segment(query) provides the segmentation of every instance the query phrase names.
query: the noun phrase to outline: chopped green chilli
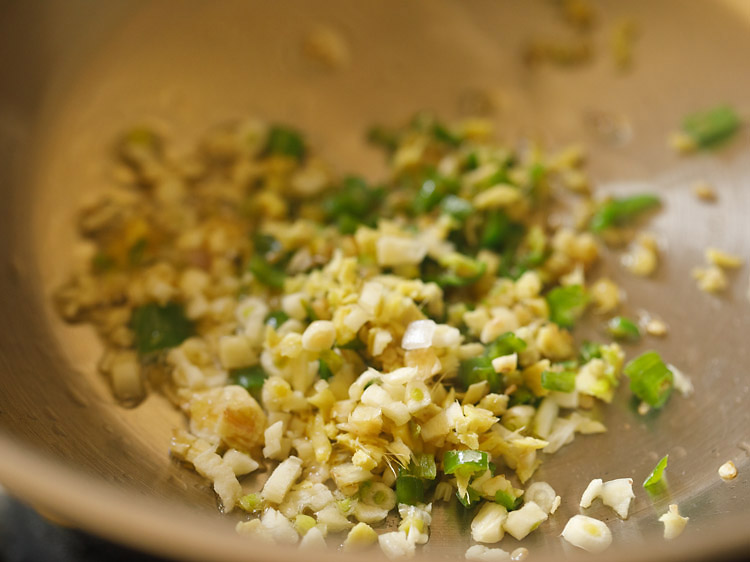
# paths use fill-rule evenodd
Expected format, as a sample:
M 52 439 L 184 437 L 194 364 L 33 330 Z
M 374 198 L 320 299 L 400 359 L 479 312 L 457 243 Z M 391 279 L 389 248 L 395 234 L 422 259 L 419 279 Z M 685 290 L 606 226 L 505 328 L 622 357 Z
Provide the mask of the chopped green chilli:
M 714 146 L 726 140 L 735 134 L 741 125 L 741 120 L 735 110 L 725 104 L 702 111 L 696 112 L 685 117 L 682 126 L 683 131 L 692 139 L 696 146 L 703 148 Z
M 619 340 L 635 341 L 639 340 L 641 335 L 638 327 L 634 322 L 623 316 L 618 316 L 611 319 L 608 323 L 607 328 L 610 335 Z
M 658 353 L 652 351 L 648 351 L 626 364 L 623 373 L 630 378 L 630 389 L 641 400 L 653 408 L 661 408 L 667 401 L 673 389 L 673 374 L 664 363 Z
M 304 158 L 306 151 L 305 143 L 300 133 L 290 128 L 278 125 L 270 128 L 265 151 L 269 154 L 287 156 L 300 160 Z
M 572 328 L 577 320 L 581 317 L 584 312 L 588 302 L 588 297 L 583 287 L 578 285 L 556 287 L 547 293 L 546 298 L 550 314 L 550 320 L 564 328 Z
M 662 482 L 663 476 L 668 463 L 668 455 L 665 455 L 657 464 L 645 481 L 644 480 L 643 487 L 646 489 L 652 488 Z
M 521 506 L 523 502 L 522 498 L 515 496 L 509 492 L 502 490 L 498 490 L 495 494 L 495 502 L 505 507 L 508 511 L 512 511 L 517 509 Z
M 443 472 L 447 474 L 472 475 L 488 470 L 489 457 L 487 453 L 483 451 L 469 450 L 460 450 L 458 451 L 446 451 L 443 460 Z
M 653 195 L 645 194 L 619 198 L 614 198 L 604 202 L 595 212 L 590 221 L 590 229 L 595 232 L 600 232 L 612 227 L 621 226 L 633 220 L 642 214 L 648 211 L 659 207 L 661 203 L 659 198 Z
M 133 310 L 130 321 L 130 327 L 134 333 L 135 347 L 140 356 L 144 356 L 153 352 L 177 346 L 194 333 L 194 325 L 186 316 L 182 305 L 174 302 L 170 302 L 163 306 L 153 303 L 143 305 Z
M 541 379 L 541 383 L 542 387 L 548 390 L 557 391 L 567 393 L 573 392 L 575 389 L 575 383 L 576 373 L 571 371 L 552 371 L 546 370 L 542 372 Z
M 424 501 L 424 484 L 423 480 L 416 476 L 406 473 L 401 473 L 396 479 L 396 497 L 399 504 L 415 505 Z

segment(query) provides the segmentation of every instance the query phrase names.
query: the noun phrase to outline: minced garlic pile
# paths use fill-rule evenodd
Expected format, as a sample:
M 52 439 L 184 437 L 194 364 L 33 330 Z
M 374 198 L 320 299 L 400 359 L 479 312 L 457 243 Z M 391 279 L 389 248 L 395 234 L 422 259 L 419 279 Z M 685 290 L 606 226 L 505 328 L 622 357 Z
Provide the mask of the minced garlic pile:
M 342 543 L 347 550 L 377 542 L 389 557 L 407 556 L 428 539 L 432 503 L 458 500 L 466 506 L 481 505 L 471 527 L 475 541 L 494 544 L 507 533 L 520 540 L 554 513 L 561 500 L 546 482 L 528 485 L 543 458 L 571 442 L 576 435 L 606 431 L 591 412 L 596 400 L 611 402 L 625 357 L 618 343 L 575 343 L 570 330 L 589 304 L 600 314 L 609 314 L 619 305 L 619 289 L 612 281 L 588 279 L 599 252 L 598 234 L 658 202 L 647 196 L 630 199 L 624 212 L 614 200 L 598 206 L 591 199 L 578 148 L 547 155 L 531 144 L 514 149 L 496 144 L 485 121 L 468 121 L 452 128 L 422 115 L 399 131 L 373 130 L 370 138 L 386 148 L 390 176 L 378 186 L 356 177 L 338 178 L 293 129 L 249 121 L 213 130 L 190 155 L 175 155 L 161 137 L 146 127 L 128 132 L 118 144 L 117 188 L 81 213 L 79 228 L 94 250 L 90 264 L 57 292 L 58 309 L 67 320 L 94 324 L 108 347 L 100 365 L 121 402 L 136 404 L 149 388 L 161 390 L 186 414 L 187 427 L 175 430 L 171 453 L 211 481 L 226 513 L 238 507 L 249 514 L 237 530 L 272 540 L 309 546 Z M 396 531 L 374 530 L 396 508 L 402 520 Z M 242 480 L 245 474 L 265 469 L 269 474 L 261 488 Z M 658 392 L 671 391 L 671 373 L 664 368 L 664 380 Z M 472 558 L 497 556 L 474 548 Z M 582 212 L 562 213 L 575 204 Z

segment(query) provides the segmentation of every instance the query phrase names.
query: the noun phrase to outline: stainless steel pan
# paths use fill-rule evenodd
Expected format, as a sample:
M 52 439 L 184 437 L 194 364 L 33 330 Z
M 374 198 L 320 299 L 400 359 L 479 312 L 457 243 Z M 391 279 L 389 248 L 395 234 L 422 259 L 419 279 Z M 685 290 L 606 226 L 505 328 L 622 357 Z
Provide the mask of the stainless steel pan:
M 591 149 L 591 172 L 601 192 L 657 191 L 667 205 L 650 225 L 667 251 L 655 280 L 628 277 L 612 255 L 605 266 L 627 288 L 630 311 L 640 308 L 660 315 L 672 328 L 666 340 L 647 342 L 694 379 L 696 393 L 690 400 L 674 397 L 662 413 L 641 417 L 631 411 L 625 389 L 607 415 L 609 434 L 581 438 L 545 463 L 540 474 L 565 498 L 560 513 L 526 544 L 536 560 L 579 556 L 557 537 L 589 478 L 632 476 L 638 485 L 660 456 L 670 453 L 669 496 L 650 500 L 639 488 L 630 519 L 622 523 L 603 510 L 593 515 L 608 518 L 616 540 L 606 559 L 681 559 L 716 557 L 731 550 L 750 548 L 746 530 L 750 517 L 750 415 L 748 389 L 750 314 L 747 265 L 731 278 L 731 289 L 721 298 L 699 293 L 690 277 L 690 268 L 701 263 L 703 248 L 709 244 L 750 257 L 748 132 L 722 150 L 683 159 L 666 148 L 665 137 L 688 112 L 725 101 L 750 111 L 750 6 L 747 2 L 599 1 L 592 62 L 566 69 L 549 66 L 530 69 L 521 61 L 520 46 L 531 37 L 566 33 L 550 2 L 397 2 L 202 2 L 49 1 L 0 3 L 0 334 L 0 482 L 37 507 L 85 529 L 154 552 L 191 560 L 289 560 L 298 554 L 235 536 L 230 523 L 216 514 L 213 496 L 201 478 L 170 462 L 167 453 L 169 432 L 181 419 L 158 395 L 132 411 L 117 407 L 95 369 L 99 348 L 91 330 L 61 324 L 50 305 L 50 293 L 66 276 L 76 241 L 72 218 L 79 202 L 107 182 L 105 162 L 111 138 L 125 125 L 157 119 L 186 144 L 208 126 L 233 117 L 256 115 L 298 124 L 340 169 L 379 173 L 380 157 L 365 147 L 361 133 L 373 122 L 395 123 L 426 107 L 452 119 L 480 99 L 504 137 L 535 136 L 552 145 L 581 140 Z M 348 62 L 333 70 L 304 56 L 302 42 L 315 25 L 334 29 L 348 43 Z M 458 514 L 439 511 L 425 554 L 458 558 L 469 543 Z M 609 34 L 616 19 L 633 16 L 640 29 L 630 72 L 617 72 L 608 53 Z M 691 518 L 684 536 L 665 544 L 657 518 L 672 501 Z M 617 144 L 596 124 L 603 116 L 628 123 L 633 137 Z M 701 205 L 691 194 L 690 183 L 703 178 L 718 186 L 719 202 Z M 720 481 L 716 468 L 731 458 L 741 473 L 731 484 Z M 319 555 L 319 559 L 342 557 L 333 552 Z

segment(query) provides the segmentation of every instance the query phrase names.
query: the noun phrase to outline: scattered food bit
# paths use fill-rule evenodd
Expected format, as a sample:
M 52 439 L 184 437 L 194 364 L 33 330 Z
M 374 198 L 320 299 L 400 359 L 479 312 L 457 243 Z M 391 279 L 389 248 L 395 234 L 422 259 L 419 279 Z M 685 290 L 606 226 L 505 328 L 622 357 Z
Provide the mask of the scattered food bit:
M 312 60 L 330 69 L 335 70 L 343 68 L 349 63 L 350 57 L 350 52 L 349 47 L 344 37 L 337 31 L 330 27 L 324 26 L 319 26 L 309 32 L 305 39 L 303 44 L 304 54 Z
M 674 376 L 656 351 L 648 351 L 627 363 L 624 368 L 624 372 L 630 379 L 630 390 L 649 407 L 660 409 L 670 397 L 674 383 Z
M 591 517 L 583 515 L 575 515 L 569 520 L 561 534 L 564 539 L 572 545 L 592 553 L 600 553 L 607 549 L 611 544 L 612 540 L 612 536 L 611 532 L 605 523 Z
M 467 560 L 479 562 L 500 562 L 512 559 L 511 555 L 505 550 L 498 548 L 489 548 L 483 545 L 473 545 L 466 550 L 465 559 Z
M 656 241 L 652 235 L 645 233 L 641 233 L 636 239 L 629 252 L 623 255 L 622 259 L 622 263 L 632 274 L 645 277 L 652 275 L 658 266 L 658 247 Z
M 698 282 L 698 286 L 702 291 L 715 294 L 723 291 L 727 288 L 728 284 L 727 276 L 722 269 L 714 265 L 707 267 L 697 267 L 692 270 L 692 276 Z
M 725 104 L 716 107 L 696 112 L 684 117 L 680 132 L 670 137 L 670 144 L 681 152 L 688 152 L 697 148 L 712 148 L 731 138 L 738 130 L 741 124 L 740 118 L 734 109 Z
M 635 322 L 623 316 L 618 316 L 611 319 L 610 320 L 607 325 L 607 330 L 610 335 L 616 339 L 633 342 L 638 341 L 641 337 L 639 329 Z
M 668 146 L 678 153 L 684 155 L 689 154 L 695 151 L 697 147 L 694 139 L 689 135 L 680 131 L 676 131 L 669 134 L 668 139 Z
M 627 519 L 631 501 L 635 496 L 632 489 L 633 480 L 629 478 L 621 478 L 605 482 L 600 479 L 595 479 L 590 482 L 583 494 L 579 505 L 584 508 L 588 508 L 596 498 L 600 498 L 603 504 L 611 508 L 623 519 Z
M 511 554 L 511 560 L 518 562 L 524 561 L 529 555 L 529 550 L 524 547 L 519 547 L 514 550 Z
M 562 15 L 566 22 L 572 26 L 583 30 L 588 29 L 592 26 L 596 19 L 596 13 L 592 3 L 587 0 L 562 0 L 561 5 Z
M 671 504 L 667 513 L 663 514 L 658 520 L 664 524 L 664 539 L 671 540 L 679 536 L 684 530 L 684 529 L 690 518 L 681 516 L 679 513 L 677 504 Z
M 672 364 L 666 365 L 673 375 L 673 387 L 686 398 L 693 394 L 694 387 L 690 378 Z
M 633 137 L 633 127 L 630 121 L 626 116 L 605 111 L 590 110 L 585 112 L 584 117 L 584 123 L 598 139 L 605 143 L 615 146 L 622 146 L 628 143 Z
M 737 474 L 737 469 L 733 461 L 730 460 L 723 464 L 722 464 L 718 470 L 719 475 L 723 480 L 728 481 L 736 478 Z
M 654 318 L 649 318 L 645 323 L 645 329 L 648 334 L 654 336 L 658 337 L 662 337 L 666 335 L 668 331 L 668 327 L 666 323 L 660 319 Z
M 535 65 L 543 63 L 549 63 L 561 66 L 574 66 L 583 64 L 588 62 L 592 56 L 592 44 L 587 38 L 575 37 L 567 39 L 535 39 L 530 41 L 526 46 L 524 50 L 524 61 L 530 65 Z
M 707 262 L 716 266 L 726 269 L 728 268 L 733 269 L 741 267 L 743 264 L 743 260 L 738 256 L 727 253 L 712 247 L 708 247 L 705 252 L 705 255 Z
M 635 22 L 632 18 L 626 18 L 616 23 L 612 31 L 611 40 L 611 49 L 616 67 L 621 70 L 625 70 L 631 67 L 632 63 L 633 49 L 633 45 L 638 33 L 638 28 Z
M 693 192 L 697 198 L 703 201 L 708 202 L 717 202 L 718 196 L 715 187 L 705 181 L 697 181 L 693 186 Z
M 665 455 L 657 464 L 647 478 L 643 483 L 643 487 L 648 490 L 648 489 L 652 489 L 662 482 L 664 475 L 665 470 L 668 464 L 668 455 Z
M 602 202 L 592 216 L 590 223 L 590 229 L 594 232 L 601 232 L 613 227 L 620 227 L 630 223 L 649 211 L 657 208 L 662 204 L 659 198 L 650 194 L 642 194 L 618 198 L 611 198 Z
M 613 281 L 607 278 L 600 278 L 591 285 L 589 292 L 597 313 L 604 314 L 614 311 L 619 306 L 621 298 L 619 286 Z

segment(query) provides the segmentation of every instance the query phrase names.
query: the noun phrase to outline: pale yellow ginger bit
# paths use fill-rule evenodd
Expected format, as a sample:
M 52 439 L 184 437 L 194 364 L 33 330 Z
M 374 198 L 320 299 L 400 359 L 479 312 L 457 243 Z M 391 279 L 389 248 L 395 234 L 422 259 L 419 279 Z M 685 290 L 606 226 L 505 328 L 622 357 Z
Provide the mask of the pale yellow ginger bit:
M 266 415 L 252 396 L 243 388 L 239 386 L 229 386 L 195 393 L 189 403 L 189 408 L 192 431 L 197 435 L 209 438 L 219 439 L 228 446 L 244 451 L 250 450 L 254 447 L 263 443 L 266 419 Z
M 349 532 L 343 544 L 343 550 L 346 552 L 364 549 L 374 544 L 378 541 L 378 535 L 367 523 L 359 522 Z
M 649 234 L 643 234 L 639 235 L 628 253 L 622 256 L 622 264 L 633 274 L 644 277 L 652 275 L 655 271 L 658 265 L 659 254 L 656 240 Z
M 744 261 L 741 257 L 727 253 L 716 248 L 710 247 L 705 250 L 706 261 L 710 264 L 726 269 L 733 269 L 742 267 Z
M 595 311 L 600 314 L 605 314 L 613 311 L 619 306 L 621 299 L 621 292 L 619 287 L 613 280 L 606 278 L 600 278 L 591 285 L 589 292 L 595 307 Z
M 668 328 L 667 324 L 663 321 L 659 319 L 655 318 L 651 318 L 646 321 L 645 328 L 646 332 L 650 335 L 658 337 L 664 337 L 668 332 Z
M 303 43 L 303 51 L 306 56 L 318 63 L 332 70 L 337 70 L 343 68 L 350 62 L 351 56 L 350 49 L 346 39 L 340 32 L 329 26 L 318 26 L 307 34 Z
M 690 518 L 681 516 L 677 504 L 670 504 L 668 512 L 660 516 L 659 521 L 664 524 L 664 539 L 671 540 L 677 538 L 683 531 Z
M 709 183 L 705 181 L 699 181 L 694 183 L 692 189 L 694 194 L 699 200 L 712 203 L 717 201 L 718 197 L 716 189 Z
M 723 291 L 727 288 L 728 282 L 726 275 L 722 269 L 714 265 L 707 267 L 697 267 L 692 270 L 692 276 L 697 281 L 699 289 L 705 292 L 712 293 L 719 293 Z
M 474 207 L 478 210 L 482 210 L 495 209 L 505 207 L 517 202 L 521 199 L 523 195 L 519 188 L 511 185 L 504 184 L 500 184 L 487 188 L 474 197 L 473 202 Z
M 725 481 L 733 480 L 737 476 L 738 472 L 736 467 L 733 461 L 730 460 L 720 466 L 718 470 L 718 473 L 721 479 Z
M 696 150 L 697 146 L 694 139 L 689 135 L 680 131 L 674 131 L 668 137 L 668 146 L 680 154 L 688 154 L 693 152 Z

